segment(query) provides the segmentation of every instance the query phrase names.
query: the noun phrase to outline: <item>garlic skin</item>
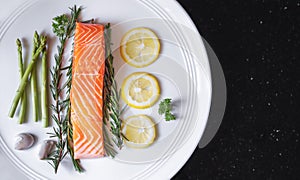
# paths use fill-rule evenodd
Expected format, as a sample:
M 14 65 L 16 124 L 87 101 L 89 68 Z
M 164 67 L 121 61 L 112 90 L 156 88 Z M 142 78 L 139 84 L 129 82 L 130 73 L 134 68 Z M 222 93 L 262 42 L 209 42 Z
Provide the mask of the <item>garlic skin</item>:
M 21 133 L 17 135 L 16 138 L 15 144 L 14 148 L 17 150 L 23 150 L 28 149 L 34 144 L 35 140 L 33 135 L 29 133 Z
M 40 149 L 39 154 L 38 154 L 40 159 L 42 160 L 47 158 L 52 151 L 52 150 L 56 144 L 56 141 L 50 140 L 47 140 L 43 141 L 41 146 Z

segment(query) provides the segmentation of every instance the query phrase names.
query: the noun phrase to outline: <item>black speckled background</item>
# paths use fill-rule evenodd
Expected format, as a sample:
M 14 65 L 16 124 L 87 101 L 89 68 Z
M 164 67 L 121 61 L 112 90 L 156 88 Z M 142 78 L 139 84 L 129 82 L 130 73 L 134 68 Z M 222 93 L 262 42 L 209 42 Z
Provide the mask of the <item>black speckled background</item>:
M 282 179 L 300 179 L 300 150 L 299 146 L 300 105 L 300 1 L 270 0 L 238 0 L 228 1 L 220 0 L 216 1 L 208 0 L 179 0 L 180 4 L 184 7 L 193 20 L 202 35 L 212 47 L 217 55 L 224 71 L 228 94 L 225 115 L 219 130 L 215 137 L 209 145 L 203 149 L 196 149 L 192 156 L 183 168 L 174 176 L 174 180 L 187 179 Z

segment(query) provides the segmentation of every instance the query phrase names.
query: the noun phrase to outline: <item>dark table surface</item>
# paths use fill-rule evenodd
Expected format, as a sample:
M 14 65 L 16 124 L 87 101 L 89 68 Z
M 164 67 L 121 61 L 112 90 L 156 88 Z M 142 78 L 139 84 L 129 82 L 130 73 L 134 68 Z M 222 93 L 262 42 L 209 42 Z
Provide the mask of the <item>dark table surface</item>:
M 300 179 L 299 137 L 300 115 L 300 36 L 300 1 L 274 0 L 234 0 L 230 1 L 194 0 L 178 0 L 191 17 L 202 35 L 212 47 L 217 55 L 224 71 L 227 87 L 227 101 L 225 114 L 219 130 L 215 137 L 209 145 L 202 149 L 197 149 L 182 169 L 172 179 L 280 179 Z

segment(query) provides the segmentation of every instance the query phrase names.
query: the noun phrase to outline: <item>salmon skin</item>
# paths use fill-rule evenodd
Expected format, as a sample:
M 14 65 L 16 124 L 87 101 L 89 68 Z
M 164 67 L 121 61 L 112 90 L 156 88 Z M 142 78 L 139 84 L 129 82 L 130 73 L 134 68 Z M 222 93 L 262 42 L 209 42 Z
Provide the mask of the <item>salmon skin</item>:
M 103 120 L 103 90 L 105 66 L 105 49 L 104 30 L 104 26 L 99 24 L 76 23 L 74 43 L 74 53 L 72 69 L 72 83 L 70 95 L 71 107 L 71 122 L 73 126 L 74 159 L 103 157 L 105 155 L 103 134 L 102 130 Z

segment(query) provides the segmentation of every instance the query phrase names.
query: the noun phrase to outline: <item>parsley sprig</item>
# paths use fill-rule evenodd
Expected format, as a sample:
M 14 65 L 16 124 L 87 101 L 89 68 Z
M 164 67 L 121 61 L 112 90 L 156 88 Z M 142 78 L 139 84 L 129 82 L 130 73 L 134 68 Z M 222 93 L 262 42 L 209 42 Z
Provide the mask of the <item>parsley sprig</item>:
M 164 115 L 166 121 L 175 120 L 176 120 L 176 116 L 171 112 L 172 108 L 172 103 L 171 105 L 172 99 L 168 98 L 167 98 L 163 100 L 162 100 L 159 105 L 158 113 L 161 115 Z

